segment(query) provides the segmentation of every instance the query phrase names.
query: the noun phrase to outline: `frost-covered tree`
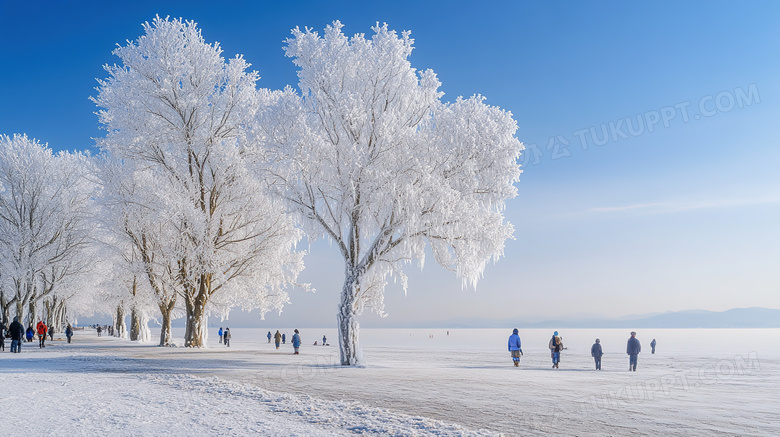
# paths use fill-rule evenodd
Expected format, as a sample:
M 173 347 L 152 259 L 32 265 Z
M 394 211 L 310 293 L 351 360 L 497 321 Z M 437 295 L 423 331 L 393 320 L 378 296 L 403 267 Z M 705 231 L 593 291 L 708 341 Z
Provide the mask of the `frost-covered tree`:
M 441 101 L 440 83 L 432 70 L 416 71 L 409 62 L 413 41 L 407 31 L 399 35 L 384 25 L 375 26 L 370 40 L 360 34 L 348 39 L 337 20 L 321 36 L 311 30 L 294 29 L 284 51 L 299 68 L 300 97 L 290 88 L 276 95 L 276 107 L 259 113 L 264 137 L 280 163 L 275 173 L 281 193 L 298 212 L 310 237 L 327 236 L 336 244 L 345 262 L 345 276 L 337 317 L 342 365 L 353 365 L 360 362 L 357 317 L 366 307 L 383 314 L 383 297 L 387 276 L 400 278 L 404 291 L 407 286 L 402 265 L 416 259 L 422 267 L 428 245 L 437 263 L 455 272 L 468 285 L 475 286 L 489 260 L 497 260 L 503 253 L 505 240 L 512 237 L 513 227 L 503 219 L 504 201 L 515 196 L 520 170 L 517 161 L 523 146 L 515 137 L 516 123 L 509 112 L 485 104 L 480 95 L 447 103 Z
M 83 273 L 89 262 L 87 255 L 90 243 L 92 200 L 96 188 L 88 177 L 91 164 L 87 156 L 77 153 L 60 152 L 55 155 L 50 148 L 24 135 L 12 136 L 0 136 L 0 279 L 7 304 L 16 306 L 16 315 L 23 321 L 26 309 L 29 323 L 33 322 L 42 301 L 55 299 L 59 287 L 66 279 Z
M 100 169 L 100 179 L 103 187 L 100 203 L 103 208 L 103 227 L 107 232 L 105 246 L 112 248 L 115 253 L 121 253 L 122 263 L 136 279 L 143 277 L 142 284 L 136 283 L 131 288 L 134 304 L 131 314 L 149 314 L 141 302 L 154 302 L 161 314 L 161 332 L 159 346 L 171 345 L 171 323 L 174 316 L 178 294 L 182 294 L 178 263 L 181 258 L 177 248 L 182 245 L 175 243 L 182 237 L 167 220 L 160 220 L 159 211 L 165 208 L 154 194 L 159 188 L 153 178 L 146 172 L 132 168 L 129 164 L 102 159 Z M 131 340 L 135 325 L 142 325 L 139 319 L 131 316 Z
M 106 66 L 109 77 L 101 82 L 95 102 L 100 108 L 99 117 L 108 134 L 99 144 L 102 150 L 144 172 L 156 185 L 147 195 L 158 219 L 172 227 L 178 237 L 164 242 L 176 249 L 176 274 L 181 284 L 179 289 L 187 314 L 185 346 L 205 347 L 207 317 L 215 302 L 260 308 L 262 312 L 287 302 L 286 286 L 294 281 L 302 268 L 302 254 L 294 249 L 301 236 L 281 203 L 264 194 L 267 190 L 266 182 L 248 169 L 261 165 L 262 156 L 253 148 L 247 148 L 247 130 L 257 110 L 268 104 L 269 93 L 256 90 L 257 73 L 246 71 L 249 66 L 240 55 L 225 62 L 219 45 L 206 43 L 194 22 L 158 18 L 144 25 L 145 35 L 112 52 L 122 60 L 122 66 Z

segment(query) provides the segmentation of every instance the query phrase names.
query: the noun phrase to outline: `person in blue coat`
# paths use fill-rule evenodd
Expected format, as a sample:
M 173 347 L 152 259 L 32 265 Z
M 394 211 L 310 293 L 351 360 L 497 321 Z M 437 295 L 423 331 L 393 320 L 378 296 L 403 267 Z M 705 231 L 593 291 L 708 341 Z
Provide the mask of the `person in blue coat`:
M 652 349 L 651 354 L 654 354 L 655 352 L 655 348 L 657 343 L 655 339 L 653 339 L 650 344 L 650 345 Z
M 223 342 L 223 336 L 224 334 L 223 329 L 224 328 L 220 327 L 218 332 L 219 338 L 219 343 L 222 344 Z
M 292 344 L 294 348 L 294 354 L 299 354 L 299 348 L 301 344 L 301 338 L 300 338 L 298 329 L 294 329 L 294 334 L 292 338 Z
M 32 342 L 34 337 L 34 331 L 32 327 L 32 325 L 31 325 L 27 328 L 26 332 L 26 336 L 27 342 Z
M 518 332 L 519 332 L 516 327 L 508 340 L 508 350 L 509 350 L 515 367 L 519 367 L 519 361 L 521 356 L 523 355 L 521 347 L 521 341 Z
M 282 338 L 282 344 L 286 344 L 286 334 L 282 334 L 281 340 Z
M 268 331 L 267 336 L 266 336 L 268 340 L 269 345 L 271 342 L 272 335 L 270 331 Z
M 602 347 L 600 344 L 600 339 L 597 338 L 591 349 L 591 354 L 595 361 L 596 370 L 601 370 L 601 360 L 603 353 Z
M 636 337 L 636 332 L 631 331 L 631 336 L 627 343 L 627 353 L 630 358 L 629 371 L 636 371 L 637 361 L 638 355 L 641 351 L 641 345 L 639 341 Z

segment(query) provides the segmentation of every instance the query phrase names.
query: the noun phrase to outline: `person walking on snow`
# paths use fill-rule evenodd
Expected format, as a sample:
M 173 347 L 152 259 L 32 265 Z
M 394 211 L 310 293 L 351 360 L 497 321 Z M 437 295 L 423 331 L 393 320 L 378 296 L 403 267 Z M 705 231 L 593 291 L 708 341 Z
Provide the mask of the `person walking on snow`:
M 294 348 L 294 354 L 299 354 L 299 348 L 301 344 L 301 338 L 300 338 L 298 329 L 294 329 L 294 334 L 292 338 L 292 344 Z
M 650 344 L 652 351 L 651 349 L 651 354 L 653 354 L 655 353 L 655 349 L 656 345 L 657 344 L 655 339 L 653 339 Z
M 601 370 L 601 360 L 603 353 L 602 347 L 600 344 L 600 339 L 597 338 L 591 349 L 591 354 L 595 361 L 596 370 Z
M 47 326 L 41 321 L 39 321 L 36 327 L 39 338 L 39 348 L 44 348 L 45 344 L 46 336 L 48 332 Z
M 641 345 L 639 341 L 636 337 L 636 332 L 631 331 L 631 336 L 627 343 L 627 353 L 630 358 L 629 371 L 636 371 L 637 361 L 638 355 L 641 351 Z
M 7 329 L 4 323 L 0 321 L 0 350 L 5 350 L 5 335 L 7 331 Z
M 9 333 L 11 336 L 12 341 L 11 344 L 11 353 L 20 353 L 21 349 L 21 345 L 25 334 L 25 330 L 22 324 L 18 320 L 18 316 L 14 318 L 12 323 L 9 327 Z
M 224 344 L 228 347 L 230 346 L 230 340 L 232 336 L 231 335 L 229 328 L 226 328 L 223 334 L 223 340 Z
M 48 333 L 51 341 L 53 341 L 54 331 L 54 326 L 52 325 L 50 325 L 48 329 Z
M 219 338 L 219 344 L 222 344 L 223 342 L 223 336 L 224 334 L 223 329 L 224 328 L 220 327 L 218 332 Z
M 98 325 L 96 330 L 97 330 L 98 337 L 101 337 L 102 329 L 103 328 L 99 325 Z
M 274 336 L 276 349 L 279 349 L 281 340 L 282 340 L 282 334 L 277 330 Z
M 282 334 L 281 340 L 282 342 L 282 344 L 286 344 L 286 334 Z
M 323 346 L 327 345 L 327 340 L 325 335 L 324 334 L 322 340 L 322 344 Z
M 521 340 L 518 334 L 519 332 L 517 328 L 514 328 L 512 334 L 508 340 L 508 350 L 509 350 L 515 367 L 519 367 L 519 361 L 521 356 L 523 355 L 521 347 Z
M 271 341 L 272 335 L 270 331 L 268 331 L 267 336 L 268 342 L 270 345 Z
M 68 323 L 65 332 L 67 340 L 67 343 L 71 343 L 71 339 L 73 335 L 73 331 L 72 327 L 70 323 Z
M 551 356 L 553 364 L 552 368 L 558 368 L 560 359 L 560 352 L 565 349 L 562 342 L 562 337 L 558 336 L 558 331 L 555 331 L 548 345 L 548 346 L 551 351 Z

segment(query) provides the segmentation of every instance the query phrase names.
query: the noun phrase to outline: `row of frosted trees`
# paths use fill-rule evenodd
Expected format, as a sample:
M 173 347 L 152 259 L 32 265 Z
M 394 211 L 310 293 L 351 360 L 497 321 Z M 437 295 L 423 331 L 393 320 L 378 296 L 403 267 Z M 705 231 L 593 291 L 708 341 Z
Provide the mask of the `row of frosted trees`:
M 145 35 L 114 50 L 121 64 L 106 67 L 108 77 L 100 82 L 94 100 L 106 136 L 98 140 L 99 157 L 53 152 L 24 136 L 4 137 L 5 155 L 22 146 L 37 150 L 56 171 L 44 171 L 42 164 L 4 155 L 7 167 L 30 166 L 16 173 L 38 175 L 47 205 L 45 232 L 27 231 L 35 225 L 13 215 L 35 215 L 11 202 L 32 185 L 22 181 L 16 191 L 10 176 L 4 178 L 1 224 L 3 311 L 15 306 L 19 316 L 39 302 L 55 307 L 62 301 L 70 312 L 116 312 L 116 320 L 124 320 L 124 311 L 131 311 L 131 338 L 148 339 L 147 321 L 154 317 L 162 322 L 160 345 L 169 344 L 171 319 L 186 316 L 185 346 L 204 347 L 208 315 L 226 315 L 231 308 L 278 310 L 288 301 L 288 287 L 310 287 L 296 280 L 303 267 L 304 253 L 295 248 L 301 239 L 328 238 L 338 249 L 345 263 L 345 278 L 337 314 L 342 365 L 360 363 L 357 317 L 366 307 L 382 315 L 384 289 L 390 276 L 399 279 L 406 290 L 403 266 L 416 259 L 421 267 L 427 254 L 474 287 L 488 262 L 499 258 L 514 229 L 503 217 L 504 201 L 515 196 L 522 145 L 515 137 L 516 123 L 509 112 L 485 104 L 481 95 L 443 103 L 439 80 L 431 70 L 417 72 L 408 61 L 414 43 L 407 31 L 400 35 L 378 24 L 371 38 L 344 36 L 340 22 L 327 27 L 323 35 L 295 28 L 284 49 L 299 69 L 299 89 L 270 90 L 257 88 L 258 75 L 240 55 L 226 61 L 218 44 L 206 43 L 194 22 L 158 18 L 144 25 Z

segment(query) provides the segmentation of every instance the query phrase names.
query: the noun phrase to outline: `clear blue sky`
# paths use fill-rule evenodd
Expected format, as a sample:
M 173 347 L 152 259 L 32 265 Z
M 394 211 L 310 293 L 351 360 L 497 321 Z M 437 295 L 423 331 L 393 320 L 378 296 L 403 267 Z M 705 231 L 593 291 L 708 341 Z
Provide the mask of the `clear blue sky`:
M 141 24 L 157 14 L 196 20 L 208 42 L 220 42 L 227 57 L 240 53 L 261 73 L 260 87 L 275 88 L 296 84 L 295 68 L 282 51 L 282 43 L 294 26 L 321 28 L 338 18 L 348 34 L 368 32 L 375 22 L 386 22 L 395 30 L 410 30 L 417 43 L 411 61 L 417 69 L 432 68 L 438 73 L 446 99 L 480 92 L 493 104 L 512 111 L 519 124 L 518 138 L 528 146 L 518 197 L 510 202 L 506 214 L 516 227 L 516 240 L 508 243 L 505 259 L 489 267 L 477 291 L 461 290 L 459 281 L 429 262 L 422 273 L 410 267 L 409 294 L 390 286 L 386 300 L 389 318 L 363 317 L 373 327 L 435 319 L 492 318 L 524 320 L 594 314 L 609 316 L 697 308 L 715 310 L 749 306 L 780 307 L 780 172 L 780 131 L 775 128 L 780 118 L 780 4 L 773 2 L 471 2 L 229 2 L 105 2 L 89 1 L 0 2 L 0 133 L 24 132 L 58 149 L 90 149 L 101 134 L 89 95 L 94 95 L 95 79 L 105 77 L 102 64 L 115 62 L 111 49 L 141 35 Z M 336 249 L 319 243 L 314 246 L 303 278 L 320 290 L 314 295 L 296 291 L 281 318 L 273 314 L 272 323 L 332 325 L 343 268 Z

